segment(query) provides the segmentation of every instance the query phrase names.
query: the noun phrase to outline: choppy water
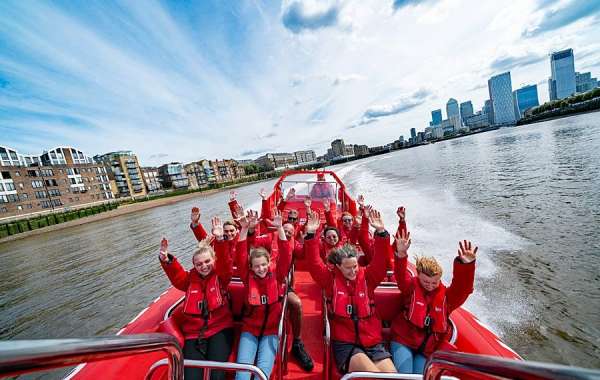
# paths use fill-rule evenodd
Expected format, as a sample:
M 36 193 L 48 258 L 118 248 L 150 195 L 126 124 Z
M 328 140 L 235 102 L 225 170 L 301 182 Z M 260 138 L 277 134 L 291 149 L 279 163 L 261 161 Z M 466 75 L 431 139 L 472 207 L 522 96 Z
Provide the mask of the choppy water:
M 401 204 L 406 206 L 413 239 L 412 253 L 433 254 L 441 260 L 448 273 L 459 239 L 471 239 L 480 246 L 475 292 L 465 305 L 499 333 L 508 344 L 527 359 L 600 368 L 600 164 L 600 112 L 515 128 L 509 128 L 393 153 L 334 167 L 348 185 L 353 194 L 364 193 L 368 202 L 381 209 L 388 225 L 395 224 L 394 209 Z M 169 239 L 174 253 L 186 262 L 196 241 L 188 226 L 190 208 L 197 204 L 203 211 L 203 222 L 212 214 L 227 215 L 228 193 L 220 193 L 52 233 L 0 245 L 0 339 L 79 337 L 114 334 L 169 285 L 157 261 L 157 247 L 162 235 Z M 239 188 L 239 199 L 246 205 L 259 206 L 257 193 L 261 187 L 272 188 L 272 181 Z

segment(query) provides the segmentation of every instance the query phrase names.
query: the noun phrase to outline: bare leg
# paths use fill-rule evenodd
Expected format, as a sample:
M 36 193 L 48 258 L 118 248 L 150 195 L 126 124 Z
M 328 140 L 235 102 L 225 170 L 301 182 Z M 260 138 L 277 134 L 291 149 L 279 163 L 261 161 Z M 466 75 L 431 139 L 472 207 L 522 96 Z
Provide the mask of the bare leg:
M 349 363 L 348 368 L 348 373 L 353 372 L 365 371 L 370 372 L 380 372 L 379 368 L 375 365 L 367 355 L 363 353 L 357 353 L 352 356 Z M 393 369 L 393 364 L 392 367 Z
M 378 368 L 380 372 L 396 373 L 397 372 L 393 363 L 391 359 L 387 358 L 382 360 L 375 362 L 376 367 Z
M 300 298 L 293 292 L 288 292 L 287 296 L 288 301 L 289 313 L 289 318 L 291 325 L 292 332 L 294 339 L 298 339 L 301 337 L 302 321 L 302 306 Z

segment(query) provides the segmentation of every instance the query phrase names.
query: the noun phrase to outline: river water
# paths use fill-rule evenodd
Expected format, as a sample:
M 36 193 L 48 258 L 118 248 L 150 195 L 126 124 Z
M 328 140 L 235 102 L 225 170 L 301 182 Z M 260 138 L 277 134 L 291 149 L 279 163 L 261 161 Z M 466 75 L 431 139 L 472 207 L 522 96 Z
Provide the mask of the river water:
M 396 223 L 394 211 L 398 205 L 405 205 L 413 243 L 411 254 L 435 255 L 447 270 L 443 278 L 449 282 L 451 263 L 461 239 L 470 239 L 480 246 L 475 291 L 465 305 L 526 359 L 562 363 L 594 368 L 600 366 L 600 113 L 593 113 L 515 128 L 508 128 L 392 153 L 332 167 L 343 179 L 353 194 L 361 193 L 382 212 L 387 225 L 391 227 Z M 227 217 L 228 194 L 223 192 L 76 227 L 0 245 L 0 339 L 80 337 L 114 334 L 169 285 L 157 261 L 158 244 L 163 235 L 169 239 L 173 253 L 185 262 L 189 261 L 195 240 L 188 226 L 190 208 L 197 204 L 202 210 L 204 223 L 213 213 Z M 258 192 L 261 187 L 271 188 L 274 181 L 240 187 L 238 199 L 246 206 L 259 207 Z

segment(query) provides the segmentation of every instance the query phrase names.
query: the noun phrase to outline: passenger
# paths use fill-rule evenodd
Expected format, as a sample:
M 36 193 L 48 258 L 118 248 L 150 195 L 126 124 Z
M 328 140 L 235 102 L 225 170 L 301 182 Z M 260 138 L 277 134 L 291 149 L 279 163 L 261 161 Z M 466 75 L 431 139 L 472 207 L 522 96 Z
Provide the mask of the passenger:
M 355 244 L 358 240 L 358 236 L 359 230 L 353 228 L 353 215 L 349 212 L 346 211 L 342 213 L 340 219 L 336 221 L 331 210 L 331 205 L 329 201 L 323 201 L 323 208 L 325 212 L 325 215 L 327 226 L 336 227 L 340 235 L 340 239 L 342 243 L 351 242 L 349 243 Z
M 302 327 L 302 304 L 301 300 L 295 292 L 290 284 L 287 295 L 289 312 L 288 314 L 292 330 L 293 340 L 291 352 L 293 356 L 304 370 L 310 372 L 314 368 L 314 364 L 301 339 Z M 255 213 L 254 220 L 249 222 L 249 230 L 247 240 L 250 248 L 261 247 L 273 252 L 273 234 L 267 234 L 259 236 L 255 236 L 252 232 L 252 227 L 255 222 L 257 216 Z M 290 247 L 293 247 L 293 251 L 292 256 L 294 260 L 304 258 L 304 253 L 303 244 L 295 238 L 295 227 L 288 222 L 283 224 L 283 228 L 287 239 L 290 243 Z
M 390 248 L 389 235 L 385 229 L 379 213 L 374 210 L 371 214 L 371 224 L 376 229 L 375 246 L 375 255 L 370 265 L 365 268 L 358 266 L 356 249 L 351 244 L 332 250 L 328 256 L 331 266 L 326 266 L 319 256 L 319 243 L 315 236 L 320 224 L 319 215 L 310 211 L 307 226 L 307 235 L 305 239 L 305 253 L 311 276 L 324 291 L 328 301 L 331 326 L 332 347 L 337 368 L 342 373 L 359 371 L 382 372 L 395 372 L 394 366 L 382 342 L 382 325 L 374 309 L 374 291 L 385 275 L 385 258 Z
M 208 241 L 202 241 L 193 255 L 192 260 L 194 267 L 186 272 L 179 262 L 168 250 L 168 243 L 166 239 L 162 239 L 159 257 L 163 269 L 174 287 L 186 292 L 183 311 L 183 321 L 180 327 L 184 336 L 185 341 L 183 349 L 184 358 L 196 360 L 210 360 L 223 362 L 227 361 L 231 351 L 233 334 L 233 320 L 229 306 L 227 290 L 232 274 L 232 261 L 229 252 L 230 244 L 223 232 L 221 221 L 215 217 L 212 221 L 212 233 L 214 237 L 214 251 Z M 184 375 L 186 379 L 197 378 L 203 378 L 203 370 L 195 368 L 184 368 Z M 211 371 L 211 379 L 225 379 L 225 373 L 221 371 Z
M 422 374 L 424 370 L 426 360 L 435 350 L 456 348 L 448 342 L 453 332 L 448 316 L 464 303 L 473 290 L 476 254 L 479 247 L 474 247 L 470 241 L 459 242 L 458 256 L 454 259 L 452 284 L 448 287 L 441 283 L 442 268 L 433 257 L 417 257 L 416 262 L 417 276 L 413 276 L 407 269 L 408 249 L 411 243 L 409 232 L 399 232 L 396 237 L 395 248 L 396 261 L 395 266 L 395 274 L 398 286 L 402 294 L 402 310 L 391 324 L 392 336 L 391 349 L 395 366 L 398 372 Z
M 278 330 L 279 322 L 282 312 L 282 300 L 285 295 L 285 280 L 291 266 L 291 249 L 282 225 L 282 216 L 277 212 L 273 218 L 273 226 L 277 228 L 278 238 L 279 258 L 278 262 L 271 261 L 269 252 L 261 247 L 251 249 L 248 256 L 247 236 L 249 224 L 256 223 L 255 214 L 250 213 L 245 217 L 239 219 L 241 229 L 236 254 L 236 259 L 242 280 L 247 289 L 247 294 L 245 306 L 246 311 L 242 321 L 242 328 L 237 359 L 238 363 L 249 364 L 256 364 L 268 378 L 272 370 L 278 347 Z M 236 380 L 250 379 L 250 374 L 245 372 L 237 372 Z
M 360 265 L 366 265 L 372 258 L 374 241 L 371 233 L 369 229 L 368 215 L 372 209 L 371 205 L 364 206 L 364 200 L 360 201 L 361 195 L 359 198 L 360 209 L 363 215 L 359 233 L 358 234 L 358 241 L 364 254 L 361 258 Z M 405 207 L 399 206 L 396 213 L 399 219 L 398 224 L 397 232 L 395 236 L 402 231 L 407 232 L 405 213 Z M 386 266 L 388 270 L 393 270 L 393 254 L 390 250 Z
M 325 181 L 324 173 L 317 173 L 317 182 L 313 186 L 310 193 L 311 198 L 335 200 L 335 195 L 334 190 L 331 184 L 326 182 Z

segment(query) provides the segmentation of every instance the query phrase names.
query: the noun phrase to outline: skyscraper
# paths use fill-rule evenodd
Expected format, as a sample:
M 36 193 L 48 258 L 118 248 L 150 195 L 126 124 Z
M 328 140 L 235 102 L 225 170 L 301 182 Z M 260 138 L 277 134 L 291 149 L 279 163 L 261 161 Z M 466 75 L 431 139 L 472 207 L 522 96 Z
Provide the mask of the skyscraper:
M 431 125 L 433 126 L 441 124 L 442 118 L 442 113 L 441 109 L 439 109 L 431 111 L 432 119 L 432 123 Z
M 466 118 L 473 115 L 473 106 L 471 101 L 470 100 L 459 104 L 461 105 L 460 106 L 460 113 L 463 123 L 465 119 Z
M 450 98 L 447 103 L 446 105 L 447 113 L 447 118 L 449 119 L 453 116 L 460 116 L 460 113 L 458 103 L 456 99 Z
M 491 103 L 493 114 L 493 124 L 514 124 L 516 120 L 515 110 L 512 91 L 511 77 L 510 72 L 506 72 L 492 77 L 488 80 L 488 86 Z
M 595 88 L 599 85 L 597 78 L 591 77 L 591 72 L 581 73 L 576 72 L 576 92 L 581 93 L 589 91 Z
M 522 118 L 526 110 L 527 110 L 533 107 L 539 106 L 538 94 L 537 89 L 537 85 L 528 85 L 514 91 L 514 100 L 515 112 L 518 117 Z
M 572 95 L 576 92 L 576 81 L 574 65 L 574 57 L 572 48 L 561 51 L 552 53 L 550 57 L 551 72 L 551 76 L 549 80 L 549 90 L 550 100 L 556 100 L 563 99 Z

